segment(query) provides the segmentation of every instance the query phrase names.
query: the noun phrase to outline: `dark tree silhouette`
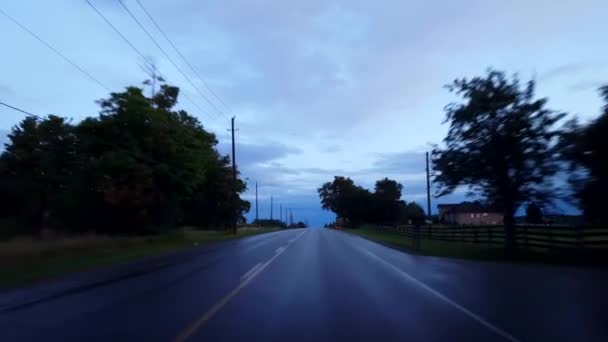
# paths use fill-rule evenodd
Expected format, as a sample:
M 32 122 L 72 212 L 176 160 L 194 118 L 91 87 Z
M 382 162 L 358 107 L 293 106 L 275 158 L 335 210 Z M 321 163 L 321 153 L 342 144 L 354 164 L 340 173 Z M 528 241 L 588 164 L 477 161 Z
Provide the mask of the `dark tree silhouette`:
M 541 208 L 541 207 L 534 203 L 530 203 L 526 208 L 526 222 L 530 224 L 540 224 L 543 222 L 542 217 L 543 219 L 543 214 Z
M 560 151 L 564 159 L 570 163 L 571 176 L 569 180 L 574 192 L 574 196 L 588 221 L 600 224 L 607 223 L 604 205 L 606 193 L 608 193 L 608 141 L 608 85 L 599 89 L 604 101 L 603 113 L 597 119 L 586 125 L 580 125 L 574 120 L 569 122 L 560 142 Z
M 514 213 L 524 201 L 533 201 L 541 203 L 547 199 L 551 189 L 550 178 L 558 169 L 552 154 L 558 132 L 552 126 L 566 114 L 554 112 L 545 108 L 547 99 L 534 99 L 534 82 L 530 81 L 523 87 L 516 76 L 509 80 L 503 72 L 488 69 L 486 76 L 469 79 L 458 79 L 446 87 L 453 92 L 463 97 L 465 103 L 452 103 L 446 106 L 446 122 L 450 124 L 448 135 L 444 140 L 445 147 L 435 147 L 433 154 L 433 165 L 435 172 L 435 182 L 440 188 L 437 195 L 441 196 L 450 193 L 458 186 L 467 186 L 473 191 L 483 195 L 490 204 L 503 209 L 507 249 L 512 250 L 517 246 L 514 229 Z

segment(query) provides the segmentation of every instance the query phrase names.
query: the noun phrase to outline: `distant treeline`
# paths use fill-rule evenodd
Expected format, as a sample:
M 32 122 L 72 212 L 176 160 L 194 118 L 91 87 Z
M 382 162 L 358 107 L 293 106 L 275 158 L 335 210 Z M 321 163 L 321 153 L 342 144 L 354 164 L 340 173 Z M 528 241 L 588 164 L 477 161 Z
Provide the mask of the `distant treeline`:
M 168 229 L 182 225 L 213 227 L 227 227 L 235 220 L 244 221 L 243 214 L 249 210 L 250 203 L 239 198 L 246 186 L 240 178 L 234 190 L 230 159 L 218 153 L 215 147 L 217 143 L 216 136 L 204 129 L 198 120 L 183 110 L 174 110 L 180 92 L 177 87 L 164 85 L 150 99 L 137 87 L 129 87 L 124 92 L 111 94 L 109 98 L 98 102 L 101 108 L 100 114 L 75 123 L 53 114 L 44 118 L 28 117 L 12 129 L 4 151 L 0 157 L 0 230 L 17 229 L 16 234 L 35 234 L 46 228 L 70 232 L 93 231 L 113 233 L 142 233 Z
M 253 220 L 251 224 L 253 226 L 267 227 L 274 228 L 307 228 L 307 225 L 303 222 L 301 221 L 290 223 L 275 219 L 261 219 L 257 220 Z
M 340 219 L 347 220 L 346 224 L 354 226 L 366 223 L 383 224 L 418 223 L 425 218 L 424 210 L 416 202 L 407 203 L 401 199 L 403 186 L 394 180 L 385 178 L 376 182 L 373 192 L 355 184 L 350 178 L 336 176 L 332 182 L 328 182 L 318 189 L 323 209 L 329 210 L 335 213 Z

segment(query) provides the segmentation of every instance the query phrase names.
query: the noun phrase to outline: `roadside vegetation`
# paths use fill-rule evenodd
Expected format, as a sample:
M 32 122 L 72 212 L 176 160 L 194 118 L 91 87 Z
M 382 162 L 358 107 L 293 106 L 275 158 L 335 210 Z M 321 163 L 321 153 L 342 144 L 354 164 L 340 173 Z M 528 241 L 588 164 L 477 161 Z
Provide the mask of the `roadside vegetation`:
M 161 254 L 181 250 L 214 242 L 222 241 L 276 231 L 279 228 L 261 228 L 247 227 L 239 229 L 237 235 L 225 230 L 200 230 L 189 228 L 183 228 L 160 234 L 145 236 L 115 236 L 92 233 L 77 235 L 51 237 L 43 239 L 31 237 L 19 237 L 0 243 L 0 288 L 25 284 L 48 278 L 95 267 L 133 260 L 141 257 Z
M 98 101 L 100 113 L 78 122 L 56 115 L 41 117 L 30 114 L 10 131 L 0 159 L 0 285 L 18 284 L 87 268 L 188 247 L 193 245 L 271 231 L 270 227 L 241 229 L 237 236 L 229 234 L 234 223 L 243 224 L 251 203 L 240 198 L 247 186 L 238 175 L 235 183 L 229 157 L 220 154 L 216 148 L 218 141 L 194 116 L 176 108 L 180 89 L 166 84 L 160 78 L 153 81 L 162 85 L 147 97 L 141 87 L 129 87 Z M 182 230 L 186 225 L 195 229 Z
M 235 222 L 244 222 L 243 214 L 249 210 L 251 204 L 238 196 L 246 189 L 245 183 L 239 178 L 234 186 L 230 159 L 217 151 L 215 135 L 207 131 L 195 117 L 175 108 L 178 101 L 179 88 L 164 84 L 150 97 L 146 97 L 142 88 L 130 87 L 99 101 L 100 113 L 76 123 L 59 116 L 36 117 L 28 116 L 9 133 L 0 162 L 0 237 L 23 236 L 40 236 L 49 231 L 66 235 L 90 232 L 113 235 L 139 235 L 163 233 L 185 226 L 229 228 Z
M 608 252 L 604 249 L 597 249 L 580 253 L 570 250 L 553 250 L 545 248 L 531 247 L 521 247 L 514 253 L 508 251 L 500 244 L 490 244 L 456 241 L 445 241 L 433 239 L 421 238 L 417 243 L 415 237 L 405 236 L 395 231 L 381 230 L 368 227 L 369 228 L 347 229 L 346 232 L 358 235 L 367 239 L 410 253 L 419 255 L 488 261 L 569 265 L 600 266 L 606 266 L 604 261 L 608 256 Z M 608 237 L 608 228 L 605 233 Z

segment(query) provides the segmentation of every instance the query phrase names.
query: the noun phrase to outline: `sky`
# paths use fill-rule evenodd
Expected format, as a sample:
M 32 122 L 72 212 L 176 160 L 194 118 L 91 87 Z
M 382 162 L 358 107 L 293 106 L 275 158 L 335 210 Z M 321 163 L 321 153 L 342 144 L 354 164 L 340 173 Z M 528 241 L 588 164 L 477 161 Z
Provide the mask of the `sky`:
M 260 218 L 270 216 L 270 195 L 274 196 L 276 218 L 279 206 L 292 209 L 295 218 L 318 226 L 333 220 L 333 214 L 321 210 L 316 189 L 336 175 L 348 176 L 363 187 L 372 188 L 375 181 L 384 177 L 394 178 L 404 185 L 404 200 L 425 204 L 425 152 L 441 142 L 447 131 L 443 106 L 458 99 L 442 87 L 456 78 L 480 76 L 490 67 L 537 81 L 537 95 L 549 98 L 548 108 L 570 113 L 584 121 L 597 117 L 601 104 L 596 88 L 608 82 L 608 46 L 606 40 L 608 7 L 606 0 L 412 1 L 303 0 L 299 1 L 245 0 L 198 1 L 194 0 L 139 0 L 197 72 L 191 71 L 134 0 L 123 1 L 187 77 L 183 76 L 128 15 L 117 0 L 90 0 L 148 59 L 153 60 L 163 75 L 186 94 L 178 105 L 200 119 L 205 128 L 217 134 L 219 151 L 227 155 L 230 151 L 229 116 L 236 115 L 237 166 L 250 187 L 244 197 L 253 202 L 255 181 L 258 185 Z M 82 0 L 4 0 L 0 9 L 30 29 L 112 91 L 119 91 L 130 85 L 139 85 L 147 78 L 142 59 Z M 108 91 L 73 67 L 0 13 L 0 35 L 4 47 L 0 57 L 0 100 L 40 115 L 55 114 L 72 118 L 76 122 L 100 112 L 95 101 L 108 96 Z M 25 115 L 0 106 L 0 142 L 5 141 L 5 135 Z M 433 211 L 437 204 L 464 201 L 466 191 L 460 189 L 455 194 L 433 200 Z M 253 206 L 248 219 L 256 215 Z M 202 92 L 213 106 L 198 93 Z

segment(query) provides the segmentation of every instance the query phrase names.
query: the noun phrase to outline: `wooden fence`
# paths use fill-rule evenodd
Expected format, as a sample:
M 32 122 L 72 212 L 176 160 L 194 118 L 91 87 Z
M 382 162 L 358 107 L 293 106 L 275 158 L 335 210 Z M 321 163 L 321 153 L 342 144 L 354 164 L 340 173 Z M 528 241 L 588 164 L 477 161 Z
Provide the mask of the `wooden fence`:
M 550 249 L 608 249 L 608 228 L 598 227 L 578 227 L 535 225 L 516 226 L 515 235 L 519 247 L 530 247 Z M 405 236 L 412 238 L 459 242 L 491 245 L 504 245 L 505 239 L 504 226 L 422 226 L 418 228 L 411 226 L 404 226 L 394 227 L 384 226 L 379 229 L 397 232 Z

